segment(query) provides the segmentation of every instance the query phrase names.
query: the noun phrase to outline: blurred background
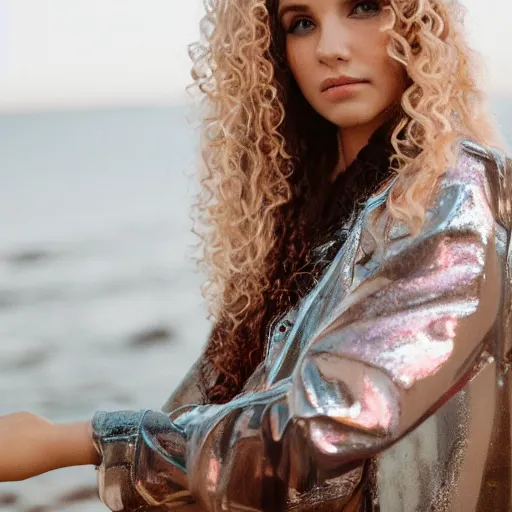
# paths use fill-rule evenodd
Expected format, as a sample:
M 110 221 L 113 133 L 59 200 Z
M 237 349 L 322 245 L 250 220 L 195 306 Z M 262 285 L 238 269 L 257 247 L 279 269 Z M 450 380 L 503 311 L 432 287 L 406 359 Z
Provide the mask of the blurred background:
M 191 233 L 190 207 L 197 185 L 194 180 L 198 133 L 191 119 L 191 100 L 184 89 L 191 82 L 187 45 L 199 38 L 199 21 L 204 9 L 197 0 L 0 0 L 0 216 L 3 220 L 0 237 L 0 415 L 26 409 L 57 421 L 86 420 L 97 410 L 160 408 L 195 359 L 207 337 L 209 326 L 199 288 L 202 280 L 189 256 L 196 239 Z M 512 137 L 512 37 L 507 27 L 512 15 L 512 4 L 506 1 L 462 0 L 469 10 L 466 25 L 473 48 L 483 54 L 488 69 L 483 81 L 490 95 L 493 111 L 510 146 Z M 0 510 L 12 512 L 90 512 L 106 510 L 97 498 L 95 470 L 91 467 L 62 469 L 25 482 L 0 484 Z

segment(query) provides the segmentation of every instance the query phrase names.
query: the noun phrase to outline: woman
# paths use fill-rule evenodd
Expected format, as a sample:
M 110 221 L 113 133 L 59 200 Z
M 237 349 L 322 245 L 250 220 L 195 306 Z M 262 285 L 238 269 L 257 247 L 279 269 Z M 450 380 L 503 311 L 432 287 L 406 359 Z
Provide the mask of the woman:
M 210 271 L 205 293 L 215 324 L 203 353 L 161 410 L 97 412 L 91 421 L 57 425 L 26 412 L 0 418 L 0 480 L 21 479 L 66 465 L 97 464 L 100 497 L 111 510 L 219 510 L 479 511 L 503 511 L 512 509 L 509 358 L 512 340 L 507 329 L 511 275 L 507 262 L 512 216 L 510 194 L 512 166 L 474 79 L 470 51 L 463 38 L 462 10 L 455 0 L 300 0 L 211 0 L 202 27 L 208 45 L 192 48 L 193 75 L 206 99 L 203 154 L 205 165 L 197 207 L 204 245 L 203 265 Z

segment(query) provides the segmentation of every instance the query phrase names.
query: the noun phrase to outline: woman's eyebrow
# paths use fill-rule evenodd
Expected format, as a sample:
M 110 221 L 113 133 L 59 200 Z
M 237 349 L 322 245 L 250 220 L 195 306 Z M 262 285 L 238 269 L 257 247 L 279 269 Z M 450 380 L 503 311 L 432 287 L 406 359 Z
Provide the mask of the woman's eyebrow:
M 280 9 L 279 8 L 278 15 L 278 19 L 281 20 L 286 13 L 291 12 L 306 12 L 310 9 L 307 5 L 303 4 L 288 4 L 290 5 L 286 5 Z
M 308 5 L 304 4 L 300 4 L 296 3 L 297 4 L 292 4 L 286 5 L 278 10 L 278 19 L 281 20 L 286 13 L 291 12 L 308 12 L 310 9 Z M 339 3 L 343 5 L 355 3 L 356 0 L 343 0 Z

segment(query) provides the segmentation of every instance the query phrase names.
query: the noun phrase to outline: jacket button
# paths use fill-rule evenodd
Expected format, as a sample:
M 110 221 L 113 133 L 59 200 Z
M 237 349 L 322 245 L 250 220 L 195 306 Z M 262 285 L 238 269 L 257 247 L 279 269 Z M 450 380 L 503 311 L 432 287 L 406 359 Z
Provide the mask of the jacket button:
M 292 323 L 288 320 L 283 320 L 277 327 L 277 331 L 281 334 L 283 334 L 289 330 L 292 325 Z

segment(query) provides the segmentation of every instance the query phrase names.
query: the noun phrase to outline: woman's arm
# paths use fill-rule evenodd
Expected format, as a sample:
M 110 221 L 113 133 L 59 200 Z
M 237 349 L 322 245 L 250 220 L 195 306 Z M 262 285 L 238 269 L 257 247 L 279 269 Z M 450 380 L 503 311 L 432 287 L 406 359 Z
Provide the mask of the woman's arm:
M 92 428 L 91 421 L 56 424 L 40 416 L 27 412 L 19 412 L 0 417 L 0 452 L 1 456 L 0 471 L 0 481 L 15 481 L 22 480 L 62 467 L 93 464 L 97 466 L 100 462 L 99 455 L 92 442 Z
M 54 424 L 50 438 L 51 447 L 51 451 L 57 454 L 59 467 L 65 467 L 83 465 L 99 465 L 101 461 L 98 453 L 92 441 L 92 428 L 91 421 L 77 421 L 77 422 Z
M 69 466 L 93 464 L 100 465 L 100 457 L 93 443 L 91 421 L 56 424 L 38 415 L 25 411 L 0 416 L 0 452 L 6 456 L 0 459 L 0 481 L 13 481 L 26 479 L 51 470 Z M 204 356 L 204 347 L 199 356 L 162 406 L 162 412 L 167 413 L 185 404 L 203 404 L 204 400 L 199 378 L 199 369 Z
M 314 334 L 291 374 L 264 391 L 242 395 L 226 404 L 194 406 L 172 412 L 171 417 L 147 410 L 135 415 L 98 412 L 92 422 L 96 442 L 103 455 L 102 477 L 114 487 L 121 485 L 114 475 L 120 468 L 127 468 L 122 485 L 135 490 L 150 504 L 173 503 L 181 498 L 173 474 L 185 479 L 194 498 L 209 511 L 226 509 L 279 510 L 284 506 L 290 487 L 299 492 L 339 475 L 348 474 L 355 464 L 382 451 L 401 438 L 455 394 L 469 377 L 472 366 L 484 349 L 483 339 L 494 323 L 499 309 L 501 272 L 494 243 L 495 225 L 485 173 L 476 159 L 450 172 L 439 183 L 434 206 L 428 213 L 424 227 L 417 237 L 404 237 L 387 243 L 376 270 L 356 285 L 337 307 L 338 315 L 320 332 Z M 129 499 L 123 501 L 121 510 L 130 510 Z M 116 453 L 130 454 L 130 458 L 116 458 Z M 108 491 L 101 496 L 108 506 Z M 356 275 L 369 274 L 356 267 Z

